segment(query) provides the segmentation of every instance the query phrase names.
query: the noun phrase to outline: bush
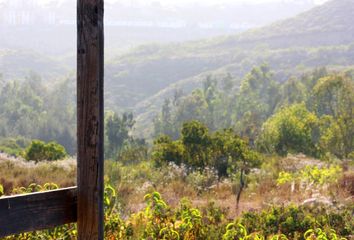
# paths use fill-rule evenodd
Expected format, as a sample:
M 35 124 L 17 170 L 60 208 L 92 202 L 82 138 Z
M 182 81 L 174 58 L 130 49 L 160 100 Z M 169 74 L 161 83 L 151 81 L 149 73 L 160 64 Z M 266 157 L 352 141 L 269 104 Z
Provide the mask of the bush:
M 305 104 L 297 104 L 282 109 L 266 121 L 263 125 L 261 134 L 257 141 L 257 145 L 262 151 L 270 153 L 277 153 L 284 156 L 289 153 L 302 153 L 313 156 L 318 156 L 319 152 L 318 144 L 319 126 L 319 121 L 315 114 L 308 111 L 306 108 Z
M 6 153 L 7 154 L 11 156 L 16 156 L 14 157 L 20 156 L 24 148 L 29 144 L 28 140 L 27 140 L 23 138 L 5 138 L 7 139 L 2 139 L 0 142 L 0 152 Z
M 55 142 L 44 143 L 43 141 L 35 140 L 26 148 L 24 155 L 25 160 L 33 160 L 37 162 L 39 161 L 48 160 L 50 161 L 55 160 L 59 160 L 65 158 L 67 155 L 65 148 L 61 145 Z
M 338 239 L 342 236 L 349 236 L 353 234 L 352 206 L 331 210 L 326 207 L 298 207 L 294 206 L 282 207 L 275 207 L 259 212 L 250 212 L 244 213 L 238 218 L 230 222 L 223 216 L 223 212 L 211 205 L 206 209 L 193 208 L 188 200 L 184 199 L 180 202 L 180 206 L 176 208 L 171 208 L 158 192 L 147 193 L 144 198 L 146 205 L 144 209 L 123 219 L 120 215 L 116 192 L 110 185 L 106 185 L 104 193 L 105 213 L 105 231 L 106 239 L 119 239 L 123 240 L 136 239 L 161 239 L 212 240 L 217 239 L 230 240 L 255 239 L 253 240 L 276 239 L 282 240 L 293 239 L 303 240 L 312 239 L 326 239 L 333 240 Z M 8 240 L 23 239 L 77 239 L 76 225 L 70 224 L 54 229 L 21 234 L 4 238 Z M 30 192 L 56 188 L 55 184 L 38 185 L 32 184 L 27 188 L 20 188 L 21 192 Z
M 277 233 L 281 233 L 290 239 L 304 239 L 303 237 L 307 230 L 320 228 L 328 230 L 327 234 L 332 231 L 331 229 L 335 230 L 339 236 L 348 236 L 354 233 L 352 227 L 354 224 L 351 211 L 351 207 L 347 208 L 346 207 L 336 210 L 330 210 L 326 207 L 319 206 L 315 207 L 310 207 L 302 206 L 298 207 L 293 205 L 286 207 L 273 207 L 267 210 L 263 210 L 261 213 L 251 212 L 244 213 L 239 219 L 234 220 L 234 224 L 241 224 L 246 227 L 247 232 L 256 232 L 266 236 L 270 236 Z
M 127 145 L 123 147 L 122 148 L 118 154 L 117 159 L 118 162 L 120 162 L 125 165 L 133 164 L 137 164 L 147 160 L 148 158 L 148 148 L 146 145 L 132 144 L 131 145 Z
M 218 178 L 217 172 L 213 169 L 207 167 L 201 171 L 195 171 L 191 173 L 187 176 L 187 182 L 191 185 L 196 189 L 198 193 L 201 193 L 208 190 L 217 182 Z
M 174 163 L 177 165 L 181 165 L 183 161 L 185 153 L 185 149 L 183 145 L 178 141 L 172 141 L 171 137 L 165 136 L 160 136 L 159 138 L 154 141 L 154 146 L 152 154 L 152 158 L 155 162 L 158 167 L 170 162 Z
M 336 183 L 340 177 L 342 173 L 342 168 L 336 165 L 332 165 L 328 167 L 320 168 L 317 166 L 306 166 L 305 168 L 298 172 L 294 173 L 285 172 L 283 171 L 279 173 L 279 176 L 277 180 L 278 185 L 281 185 L 295 180 L 304 182 L 310 185 L 321 186 L 327 184 Z

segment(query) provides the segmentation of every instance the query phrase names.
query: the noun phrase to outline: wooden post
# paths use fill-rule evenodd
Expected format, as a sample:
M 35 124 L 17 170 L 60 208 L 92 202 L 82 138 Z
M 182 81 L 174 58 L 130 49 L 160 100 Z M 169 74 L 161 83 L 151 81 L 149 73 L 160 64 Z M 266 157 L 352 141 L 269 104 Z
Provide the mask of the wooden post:
M 103 134 L 103 116 L 104 112 L 103 97 L 103 79 L 104 57 L 104 41 L 103 26 L 104 4 L 104 0 L 77 0 L 77 27 L 78 31 L 77 38 L 77 112 L 78 170 L 78 208 L 77 213 L 78 235 L 78 239 L 82 240 L 99 239 L 103 239 L 104 235 L 103 231 L 104 225 L 103 198 L 104 185 L 103 174 L 104 161 L 103 156 L 103 143 L 104 139 Z

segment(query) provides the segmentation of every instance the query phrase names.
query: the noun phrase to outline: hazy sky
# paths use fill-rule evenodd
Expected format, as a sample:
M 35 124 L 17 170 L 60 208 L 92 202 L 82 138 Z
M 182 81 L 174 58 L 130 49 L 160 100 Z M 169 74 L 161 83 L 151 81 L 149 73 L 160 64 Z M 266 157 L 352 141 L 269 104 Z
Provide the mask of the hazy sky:
M 137 2 L 146 4 L 150 4 L 154 2 L 160 2 L 160 4 L 165 5 L 184 5 L 193 3 L 197 3 L 201 5 L 219 4 L 222 3 L 235 3 L 250 2 L 254 3 L 263 2 L 289 1 L 293 1 L 295 2 L 300 0 L 105 0 L 105 2 L 117 2 L 132 3 Z M 57 0 L 34 0 L 42 3 L 46 3 L 51 2 Z M 315 0 L 315 2 L 319 4 L 324 2 L 328 0 Z M 5 1 L 7 0 L 0 0 L 0 3 Z M 60 0 L 58 1 L 62 1 L 64 0 Z
M 300 0 L 130 0 L 131 1 L 137 1 L 146 3 L 159 2 L 162 4 L 171 5 L 184 5 L 189 3 L 208 4 L 213 4 L 228 3 L 253 2 L 251 3 L 268 2 L 272 2 L 289 1 L 293 1 L 295 2 Z M 125 2 L 130 1 L 128 0 L 106 0 L 104 1 L 111 2 Z M 321 3 L 327 1 L 325 0 L 315 0 L 316 3 Z M 49 1 L 47 0 L 40 0 L 43 1 Z

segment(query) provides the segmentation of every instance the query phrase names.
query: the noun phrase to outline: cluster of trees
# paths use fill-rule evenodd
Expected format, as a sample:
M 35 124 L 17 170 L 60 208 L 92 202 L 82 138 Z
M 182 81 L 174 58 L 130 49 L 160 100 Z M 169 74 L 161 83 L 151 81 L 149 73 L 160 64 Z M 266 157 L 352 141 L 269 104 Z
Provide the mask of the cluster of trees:
M 285 154 L 288 152 L 299 152 L 318 157 L 322 157 L 328 153 L 332 154 L 339 158 L 351 158 L 354 150 L 354 81 L 350 74 L 334 74 L 323 77 L 312 83 L 310 88 L 302 88 L 302 94 L 297 95 L 305 100 L 295 102 L 292 104 L 283 106 L 270 118 L 263 124 L 261 133 L 258 140 L 259 146 L 267 152 L 276 152 L 279 154 Z
M 246 141 L 242 140 L 232 129 L 227 129 L 210 133 L 207 127 L 202 123 L 196 120 L 184 123 L 181 132 L 181 138 L 174 141 L 169 136 L 163 135 L 159 137 L 154 141 L 154 145 L 152 153 L 153 160 L 159 165 L 165 164 L 167 162 L 172 162 L 178 165 L 184 165 L 188 167 L 192 170 L 199 170 L 208 167 L 216 169 L 218 172 L 219 176 L 226 176 L 236 171 L 245 172 L 259 164 L 259 157 L 256 152 L 251 149 Z
M 219 177 L 229 177 L 234 180 L 238 179 L 239 183 L 239 187 L 236 193 L 236 206 L 238 209 L 241 194 L 246 184 L 245 177 L 251 169 L 259 166 L 261 162 L 259 154 L 250 148 L 248 143 L 242 139 L 231 129 L 227 129 L 210 133 L 206 125 L 198 121 L 193 120 L 189 122 L 185 122 L 182 127 L 180 139 L 173 141 L 169 136 L 163 135 L 159 137 L 154 141 L 154 145 L 152 153 L 152 159 L 160 166 L 167 163 L 173 163 L 180 166 L 183 165 L 187 166 L 189 171 L 200 171 L 206 168 L 216 169 Z
M 334 73 L 322 68 L 298 77 L 293 77 L 284 82 L 278 82 L 266 64 L 255 68 L 242 79 L 241 83 L 229 73 L 220 80 L 211 76 L 207 77 L 202 87 L 187 95 L 180 91 L 176 91 L 173 97 L 165 100 L 161 111 L 154 120 L 155 142 L 172 144 L 173 148 L 169 154 L 178 159 L 172 160 L 178 164 L 182 162 L 194 167 L 200 167 L 213 165 L 207 151 L 200 152 L 197 144 L 190 147 L 186 141 L 184 146 L 178 143 L 184 139 L 187 129 L 185 123 L 194 120 L 205 123 L 206 138 L 194 139 L 202 144 L 210 145 L 209 130 L 215 139 L 219 129 L 233 129 L 235 134 L 249 143 L 251 147 L 264 152 L 283 155 L 292 152 L 296 153 L 300 152 L 317 157 L 322 157 L 329 153 L 342 159 L 354 156 L 354 84 L 353 71 Z M 76 151 L 76 115 L 74 81 L 70 79 L 59 81 L 49 89 L 37 74 L 30 74 L 25 81 L 0 82 L 0 123 L 1 149 L 18 152 L 30 143 L 26 140 L 39 139 L 46 142 L 55 141 L 64 146 L 69 155 L 73 155 Z M 132 137 L 135 121 L 131 113 L 118 114 L 108 110 L 105 118 L 106 130 L 105 134 L 106 150 L 106 158 L 118 158 L 127 162 L 147 158 L 148 150 L 145 140 Z
M 170 136 L 174 141 L 180 137 L 179 130 L 184 122 L 195 119 L 205 123 L 209 130 L 214 131 L 218 129 L 231 128 L 240 136 L 248 141 L 252 147 L 271 153 L 286 154 L 290 152 L 307 154 L 318 157 L 329 153 L 340 158 L 346 158 L 352 156 L 354 149 L 354 90 L 353 71 L 338 73 L 329 73 L 324 67 L 299 77 L 293 77 L 282 83 L 276 81 L 271 71 L 267 65 L 262 65 L 257 67 L 244 77 L 239 88 L 236 80 L 229 73 L 225 78 L 220 80 L 209 77 L 204 81 L 203 88 L 194 91 L 188 95 L 184 95 L 177 91 L 173 99 L 166 99 L 161 111 L 154 121 L 155 136 L 163 134 Z
M 64 148 L 65 154 L 74 155 L 76 152 L 76 106 L 75 79 L 66 79 L 57 81 L 54 85 L 49 88 L 36 73 L 30 73 L 24 81 L 10 81 L 8 82 L 0 81 L 0 151 L 8 153 L 12 155 L 22 155 L 29 149 L 33 149 L 24 157 L 33 160 L 52 160 L 53 158 L 47 154 L 43 154 L 45 142 L 50 142 L 54 141 Z M 131 113 L 127 113 L 119 114 L 108 110 L 105 115 L 105 140 L 106 144 L 105 153 L 107 158 L 116 158 L 123 154 L 125 158 L 134 159 L 140 154 L 146 157 L 147 153 L 147 148 L 144 140 L 132 138 L 131 134 L 135 121 Z M 41 150 L 40 152 L 36 146 L 40 145 Z
M 76 151 L 76 121 L 75 90 L 74 85 L 75 81 L 71 79 L 60 80 L 50 88 L 46 85 L 38 75 L 32 73 L 23 81 L 12 81 L 0 83 L 0 136 L 3 138 L 10 138 L 23 137 L 29 139 L 40 139 L 47 142 L 55 140 L 66 148 L 69 154 L 74 154 Z
M 229 73 L 222 80 L 222 85 L 221 89 L 218 87 L 217 80 L 208 75 L 207 79 L 203 82 L 203 88 L 194 90 L 190 95 L 186 95 L 180 90 L 176 90 L 172 99 L 165 99 L 161 112 L 154 120 L 154 136 L 156 137 L 162 134 L 170 136 L 174 140 L 180 137 L 180 130 L 184 122 L 195 120 L 205 123 L 210 130 L 213 131 L 219 129 L 231 127 L 231 111 L 229 111 L 231 107 L 230 103 L 232 89 L 235 87 L 234 81 L 235 81 Z
M 127 112 L 120 114 L 111 111 L 107 111 L 105 115 L 105 157 L 108 159 L 114 159 L 126 164 L 130 164 L 138 162 L 147 159 L 148 152 L 148 148 L 146 143 L 144 139 L 134 138 L 132 135 L 132 131 L 135 124 L 134 116 L 131 112 Z

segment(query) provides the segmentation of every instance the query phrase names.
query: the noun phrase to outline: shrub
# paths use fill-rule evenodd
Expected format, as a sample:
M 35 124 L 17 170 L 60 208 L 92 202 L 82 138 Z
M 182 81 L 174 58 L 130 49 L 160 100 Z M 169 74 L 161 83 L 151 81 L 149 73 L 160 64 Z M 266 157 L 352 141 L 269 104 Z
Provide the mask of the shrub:
M 3 152 L 11 156 L 16 156 L 14 157 L 20 156 L 24 148 L 29 144 L 28 141 L 28 140 L 18 137 L 20 138 L 10 138 L 2 139 L 0 142 L 0 152 Z
M 262 132 L 257 142 L 257 144 L 262 151 L 273 153 L 277 153 L 281 155 L 285 155 L 288 153 L 304 153 L 313 156 L 317 156 L 319 152 L 317 144 L 318 140 L 316 137 L 319 131 L 319 121 L 316 115 L 307 110 L 305 104 L 297 104 L 282 109 L 275 114 L 264 123 L 262 128 Z
M 37 162 L 39 161 L 46 160 L 52 161 L 53 160 L 59 160 L 65 158 L 67 155 L 65 148 L 61 145 L 55 142 L 44 143 L 43 141 L 35 140 L 26 148 L 26 149 L 24 153 L 24 158 L 27 160 L 33 160 Z
M 172 162 L 176 164 L 177 165 L 181 165 L 184 158 L 185 152 L 184 144 L 183 146 L 179 141 L 172 141 L 171 137 L 165 136 L 160 136 L 159 138 L 154 141 L 154 146 L 152 154 L 152 158 L 159 167 L 163 165 L 167 162 Z
M 189 201 L 185 199 L 180 202 L 180 207 L 173 209 L 166 203 L 157 191 L 144 196 L 146 204 L 145 209 L 124 219 L 120 218 L 117 202 L 117 195 L 115 191 L 110 185 L 106 185 L 104 194 L 105 212 L 105 233 L 106 239 L 119 239 L 123 240 L 140 239 L 161 239 L 210 240 L 218 239 L 229 240 L 263 240 L 267 239 L 274 240 L 282 240 L 293 239 L 304 240 L 321 239 L 335 240 L 339 239 L 344 240 L 341 236 L 349 236 L 353 234 L 353 227 L 352 209 L 347 207 L 331 210 L 320 206 L 316 208 L 302 206 L 275 207 L 259 212 L 250 212 L 244 213 L 238 218 L 231 222 L 226 221 L 221 211 L 210 205 L 206 212 L 192 207 Z M 49 230 L 26 233 L 4 238 L 8 240 L 23 239 L 77 239 L 77 231 L 75 223 Z M 23 188 L 24 192 L 40 191 L 49 188 L 55 188 L 56 184 L 48 184 L 41 186 L 33 184 L 27 188 Z
M 196 171 L 192 172 L 188 175 L 186 181 L 190 184 L 196 189 L 198 193 L 201 193 L 208 190 L 213 185 L 217 183 L 218 177 L 216 171 L 210 168 L 207 167 L 201 171 Z
M 332 166 L 324 168 L 320 168 L 317 166 L 306 166 L 305 168 L 298 172 L 294 173 L 285 172 L 283 171 L 279 173 L 279 176 L 277 180 L 277 184 L 280 185 L 291 182 L 292 181 L 302 181 L 308 184 L 313 184 L 316 186 L 321 186 L 325 184 L 337 183 L 336 182 L 338 181 L 340 174 L 341 176 L 342 171 L 341 167 L 334 165 L 332 165 Z
M 148 159 L 148 147 L 145 145 L 135 144 L 131 144 L 123 147 L 121 149 L 118 154 L 117 159 L 117 160 L 125 165 L 132 164 L 137 164 L 144 161 Z

